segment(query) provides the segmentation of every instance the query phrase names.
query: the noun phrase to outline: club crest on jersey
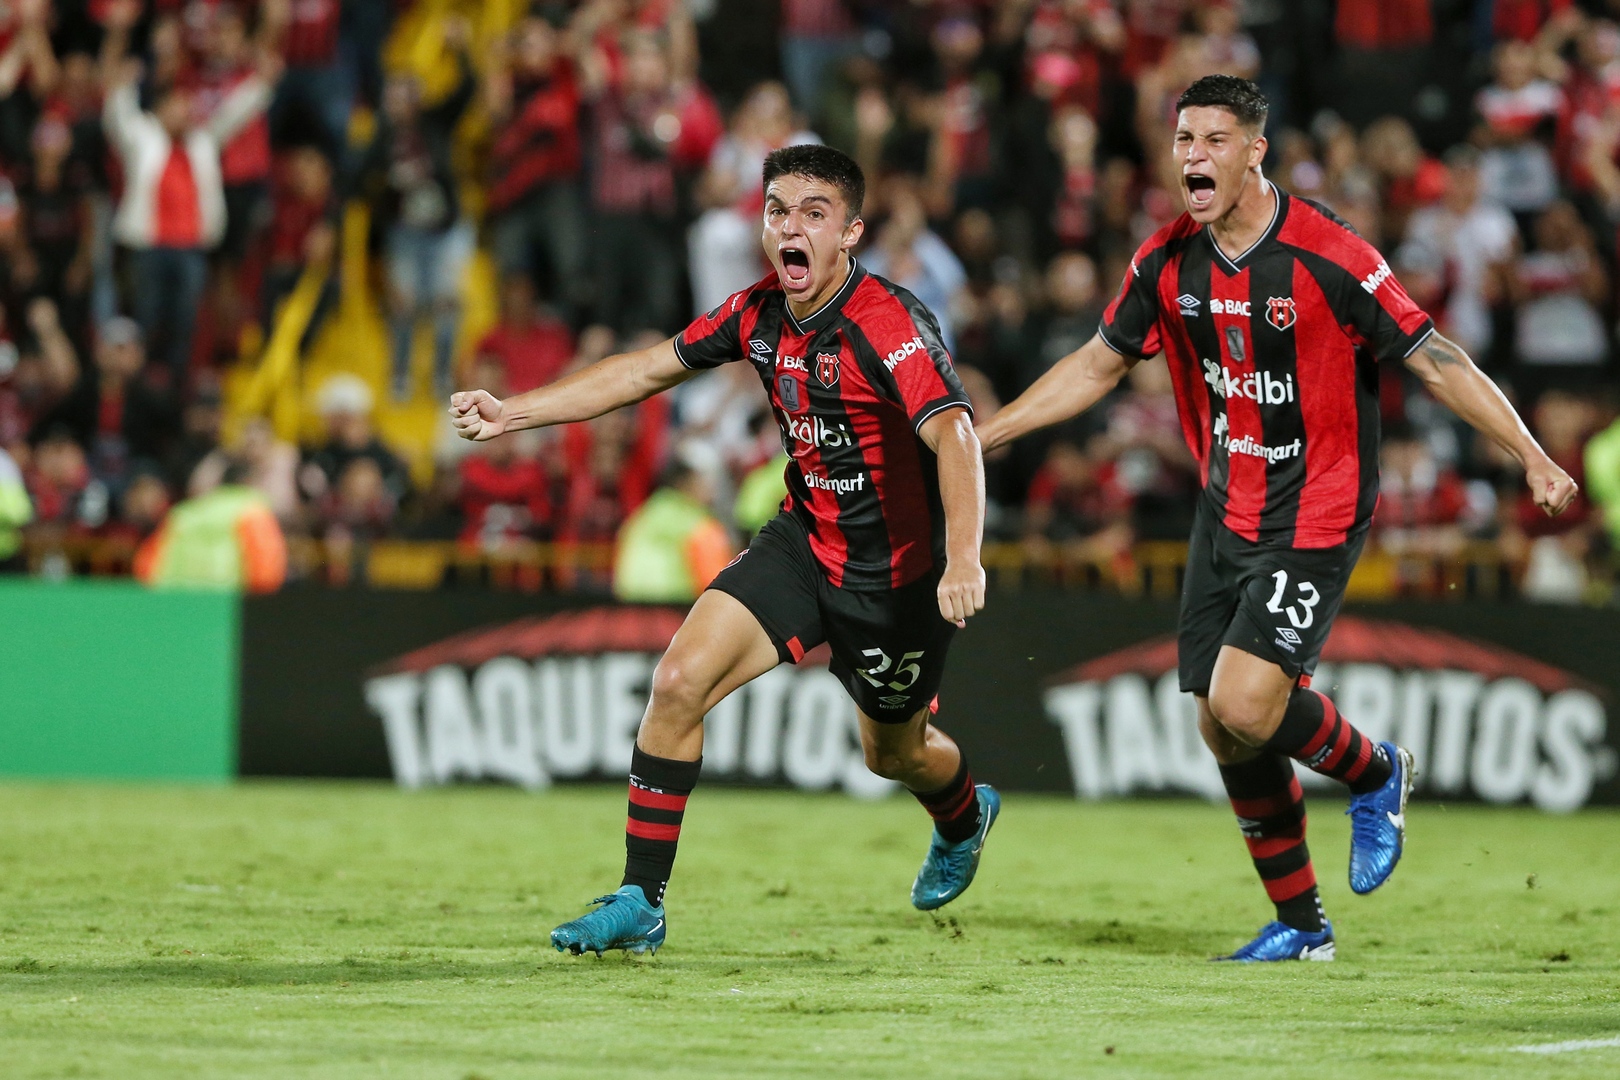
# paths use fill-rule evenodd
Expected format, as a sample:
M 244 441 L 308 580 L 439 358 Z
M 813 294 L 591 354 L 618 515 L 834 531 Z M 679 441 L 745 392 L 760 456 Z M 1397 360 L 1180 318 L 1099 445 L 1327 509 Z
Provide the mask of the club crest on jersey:
M 823 387 L 830 388 L 837 384 L 839 377 L 839 355 L 835 352 L 821 352 L 816 354 L 815 361 L 815 375 Z
M 1292 297 L 1270 297 L 1267 302 L 1266 319 L 1269 324 L 1279 331 L 1285 331 L 1294 325 L 1296 318 L 1295 302 Z

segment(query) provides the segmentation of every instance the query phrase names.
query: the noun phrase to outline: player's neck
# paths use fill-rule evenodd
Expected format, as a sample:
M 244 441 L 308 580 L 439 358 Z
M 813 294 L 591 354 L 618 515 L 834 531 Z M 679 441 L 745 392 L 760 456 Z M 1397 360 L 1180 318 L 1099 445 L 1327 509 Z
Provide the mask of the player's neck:
M 1276 211 L 1277 196 L 1274 187 L 1257 171 L 1252 182 L 1247 184 L 1237 200 L 1228 212 L 1209 226 L 1212 237 L 1225 255 L 1234 261 L 1250 250 L 1270 226 Z
M 788 304 L 789 311 L 796 320 L 803 320 L 815 314 L 836 296 L 844 286 L 853 270 L 853 264 L 848 252 L 840 252 L 836 271 L 822 288 L 803 300 L 789 299 Z

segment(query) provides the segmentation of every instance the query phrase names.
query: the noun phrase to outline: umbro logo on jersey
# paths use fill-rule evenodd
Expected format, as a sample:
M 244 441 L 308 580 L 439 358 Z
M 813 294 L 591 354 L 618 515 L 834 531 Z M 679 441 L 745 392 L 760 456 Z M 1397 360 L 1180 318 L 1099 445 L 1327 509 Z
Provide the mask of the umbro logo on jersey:
M 769 357 L 773 350 L 771 346 L 762 340 L 752 338 L 749 342 L 750 357 L 754 362 L 762 364 L 769 364 Z
M 1295 301 L 1290 297 L 1270 297 L 1267 302 L 1266 321 L 1279 331 L 1285 331 L 1295 324 L 1296 318 Z
M 1183 294 L 1177 298 L 1177 302 L 1180 307 L 1183 317 L 1197 316 L 1201 305 L 1198 298 L 1190 294 Z
M 1295 644 L 1301 643 L 1302 639 L 1298 632 L 1291 628 L 1277 628 L 1277 633 L 1285 640 Z

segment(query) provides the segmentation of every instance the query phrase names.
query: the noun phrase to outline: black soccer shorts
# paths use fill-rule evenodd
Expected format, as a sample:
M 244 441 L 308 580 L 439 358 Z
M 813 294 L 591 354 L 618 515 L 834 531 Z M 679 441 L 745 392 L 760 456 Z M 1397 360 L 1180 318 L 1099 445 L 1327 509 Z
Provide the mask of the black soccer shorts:
M 1193 526 L 1180 611 L 1178 640 L 1180 688 L 1207 697 L 1216 660 L 1223 645 L 1229 645 L 1276 664 L 1295 679 L 1312 674 L 1344 597 L 1345 589 L 1366 538 L 1365 527 L 1343 544 L 1327 549 L 1298 549 L 1264 546 L 1247 541 L 1224 526 L 1201 498 Z
M 920 709 L 934 706 L 955 626 L 940 615 L 937 599 L 938 569 L 898 589 L 864 591 L 836 588 L 828 582 L 813 554 L 803 525 L 788 513 L 781 513 L 764 527 L 743 553 L 708 586 L 735 597 L 758 619 L 784 662 L 796 663 L 812 648 L 826 641 L 832 653 L 830 667 L 864 714 L 881 723 L 900 723 L 910 720 Z

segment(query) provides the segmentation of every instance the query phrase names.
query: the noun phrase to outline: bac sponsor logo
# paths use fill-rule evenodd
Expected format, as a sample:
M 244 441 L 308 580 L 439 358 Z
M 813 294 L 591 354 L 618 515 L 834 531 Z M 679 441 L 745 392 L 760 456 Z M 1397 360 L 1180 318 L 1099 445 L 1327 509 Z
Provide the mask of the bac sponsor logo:
M 839 355 L 835 352 L 818 352 L 815 358 L 815 373 L 818 380 L 825 388 L 832 388 L 838 383 L 839 375 Z
M 1336 624 L 1312 683 L 1374 740 L 1391 739 L 1415 753 L 1418 793 L 1442 798 L 1470 794 L 1492 803 L 1529 802 L 1546 811 L 1571 811 L 1586 803 L 1595 785 L 1615 775 L 1616 753 L 1604 744 L 1608 721 L 1606 705 L 1595 690 L 1570 673 L 1509 650 L 1434 629 L 1341 615 Z M 1178 689 L 1176 641 L 1168 636 L 1136 645 L 1082 664 L 1050 681 L 1044 698 L 1049 719 L 1061 728 L 1076 794 L 1093 799 L 1144 791 L 1186 791 L 1218 800 L 1225 797 L 1217 767 L 1197 733 L 1196 703 Z M 1343 790 L 1332 782 L 1300 768 L 1304 786 Z
M 1251 316 L 1251 306 L 1249 301 L 1243 300 L 1232 300 L 1213 298 L 1209 302 L 1209 309 L 1212 314 L 1223 314 L 1247 317 Z
M 1373 294 L 1380 286 L 1392 276 L 1392 271 L 1386 261 L 1380 261 L 1375 270 L 1360 282 L 1362 289 L 1369 294 Z
M 804 358 L 785 354 L 778 357 L 777 364 L 778 369 L 798 372 L 808 374 L 808 370 Z
M 925 345 L 920 336 L 915 336 L 888 354 L 883 360 L 886 370 L 892 373 L 899 364 L 907 358 L 924 349 Z
M 1294 300 L 1290 297 L 1270 297 L 1267 302 L 1266 321 L 1277 330 L 1285 331 L 1294 325 L 1296 318 L 1296 312 Z
M 661 608 L 600 608 L 546 617 L 530 618 L 453 637 L 401 657 L 373 672 L 364 684 L 365 699 L 383 725 L 395 779 L 403 787 L 420 787 L 470 780 L 499 780 L 538 790 L 559 779 L 626 777 L 654 667 L 683 619 L 679 611 Z M 839 680 L 826 669 L 825 649 L 811 652 L 799 666 L 779 666 L 723 700 L 705 718 L 703 777 L 789 785 L 812 790 L 838 788 L 865 798 L 886 795 L 896 786 L 866 771 L 859 743 L 855 708 Z
M 788 419 L 788 432 L 795 441 L 806 446 L 822 448 L 840 448 L 854 445 L 854 438 L 848 427 L 842 422 L 829 423 L 817 415 Z
M 1193 317 L 1199 315 L 1200 303 L 1198 298 L 1190 294 L 1183 294 L 1175 299 L 1180 308 L 1183 317 Z
M 1244 398 L 1266 404 L 1292 403 L 1295 399 L 1294 381 L 1290 373 L 1278 378 L 1267 372 L 1234 373 L 1205 357 L 1202 362 L 1205 380 L 1217 395 L 1223 399 Z
M 864 473 L 858 473 L 852 477 L 835 478 L 823 476 L 814 472 L 804 471 L 802 474 L 806 483 L 810 488 L 828 491 L 838 494 L 849 494 L 863 491 L 867 478 Z

